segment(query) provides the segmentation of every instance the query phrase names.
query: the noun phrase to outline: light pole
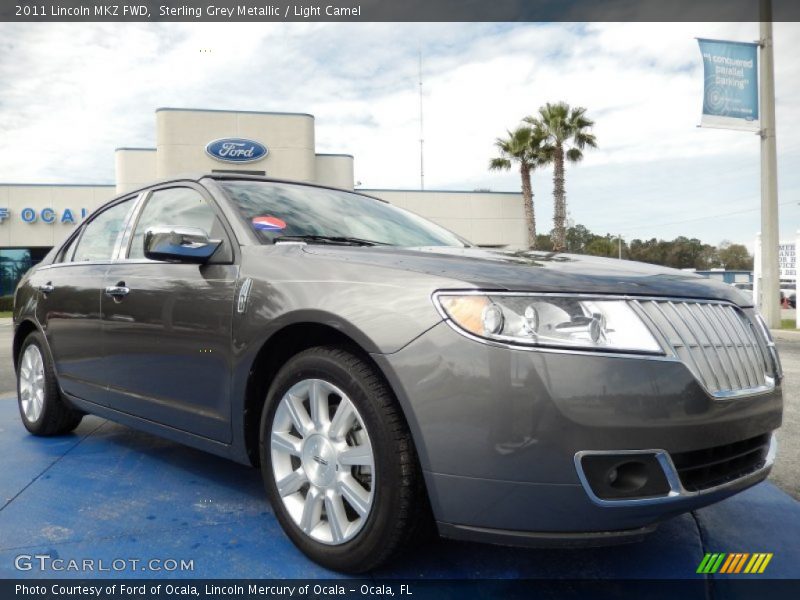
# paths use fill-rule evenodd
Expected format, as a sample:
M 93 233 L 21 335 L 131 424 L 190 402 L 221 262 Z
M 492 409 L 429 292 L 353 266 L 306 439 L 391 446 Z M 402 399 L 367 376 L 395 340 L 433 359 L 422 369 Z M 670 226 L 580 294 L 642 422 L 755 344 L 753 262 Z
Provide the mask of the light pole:
M 420 137 L 419 141 L 420 145 L 420 189 L 425 190 L 424 179 L 424 138 L 423 115 L 423 103 L 422 58 L 422 50 L 420 44 L 419 53 L 419 133 Z
M 760 56 L 761 68 L 760 87 L 761 109 L 761 237 L 762 241 L 760 254 L 761 288 L 761 313 L 769 328 L 780 328 L 780 306 L 777 300 L 779 293 L 778 250 L 779 240 L 775 112 L 774 67 L 771 0 L 760 0 Z

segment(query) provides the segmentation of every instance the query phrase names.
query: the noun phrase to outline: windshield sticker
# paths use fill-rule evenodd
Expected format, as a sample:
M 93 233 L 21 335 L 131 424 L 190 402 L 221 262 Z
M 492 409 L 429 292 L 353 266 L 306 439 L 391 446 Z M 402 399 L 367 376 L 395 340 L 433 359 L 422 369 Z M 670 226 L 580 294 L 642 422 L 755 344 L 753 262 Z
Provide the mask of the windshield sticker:
M 255 229 L 263 231 L 283 231 L 286 227 L 286 223 L 282 220 L 278 218 L 270 216 L 261 216 L 252 218 L 252 223 Z

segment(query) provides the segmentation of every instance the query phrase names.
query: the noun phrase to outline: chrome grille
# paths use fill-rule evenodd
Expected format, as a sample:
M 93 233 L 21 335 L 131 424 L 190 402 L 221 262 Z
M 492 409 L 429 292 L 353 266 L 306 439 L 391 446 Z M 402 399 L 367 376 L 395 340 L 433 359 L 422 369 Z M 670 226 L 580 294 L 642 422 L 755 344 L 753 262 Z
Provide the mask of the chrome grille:
M 651 329 L 660 336 L 664 345 L 693 372 L 695 376 L 711 394 L 722 397 L 765 391 L 773 386 L 771 362 L 767 341 L 755 325 L 741 310 L 730 304 L 710 302 L 671 300 L 633 300 L 633 304 L 651 325 Z

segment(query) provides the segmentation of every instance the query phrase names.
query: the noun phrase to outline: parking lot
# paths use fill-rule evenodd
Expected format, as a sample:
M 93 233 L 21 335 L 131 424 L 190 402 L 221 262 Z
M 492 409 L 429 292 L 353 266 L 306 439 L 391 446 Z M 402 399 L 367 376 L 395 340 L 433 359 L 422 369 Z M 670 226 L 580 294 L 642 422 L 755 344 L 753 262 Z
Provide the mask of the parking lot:
M 282 533 L 266 500 L 258 471 L 94 417 L 87 417 L 74 434 L 53 438 L 33 438 L 20 424 L 13 392 L 0 393 L 0 577 L 80 577 L 82 573 L 18 571 L 14 562 L 20 554 L 42 553 L 67 559 L 88 557 L 109 562 L 118 558 L 191 560 L 191 569 L 169 572 L 170 577 L 241 578 L 264 577 L 299 578 L 340 577 L 306 560 Z M 779 438 L 779 457 L 770 480 L 718 504 L 666 521 L 642 543 L 596 549 L 525 550 L 434 540 L 371 577 L 380 578 L 554 578 L 580 574 L 584 577 L 645 579 L 704 578 L 724 583 L 725 576 L 696 575 L 696 569 L 705 552 L 774 552 L 769 569 L 771 577 L 800 578 L 800 502 L 800 485 L 798 392 L 800 380 L 800 333 L 781 333 L 778 341 L 786 374 L 784 389 L 787 410 Z M 14 387 L 9 353 L 11 327 L 0 323 L 1 391 Z M 153 577 L 152 570 L 131 567 L 120 573 L 89 573 L 93 576 Z

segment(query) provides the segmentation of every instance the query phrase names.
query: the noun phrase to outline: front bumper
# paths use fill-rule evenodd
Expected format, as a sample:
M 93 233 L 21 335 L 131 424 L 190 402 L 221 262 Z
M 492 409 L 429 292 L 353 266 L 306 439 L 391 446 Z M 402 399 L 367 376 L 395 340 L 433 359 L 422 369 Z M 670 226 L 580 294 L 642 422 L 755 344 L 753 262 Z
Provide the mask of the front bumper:
M 547 539 L 588 542 L 635 538 L 663 519 L 718 501 L 767 478 L 769 463 L 744 476 L 706 490 L 687 492 L 673 476 L 670 492 L 657 500 L 598 502 L 580 476 L 576 455 L 589 451 L 657 450 L 669 455 L 731 444 L 772 432 L 781 425 L 782 397 L 780 386 L 760 395 L 722 400 L 709 397 L 683 363 L 597 354 L 514 350 L 473 342 L 441 323 L 397 353 L 374 356 L 397 393 L 412 430 L 436 520 L 445 536 L 538 546 Z

